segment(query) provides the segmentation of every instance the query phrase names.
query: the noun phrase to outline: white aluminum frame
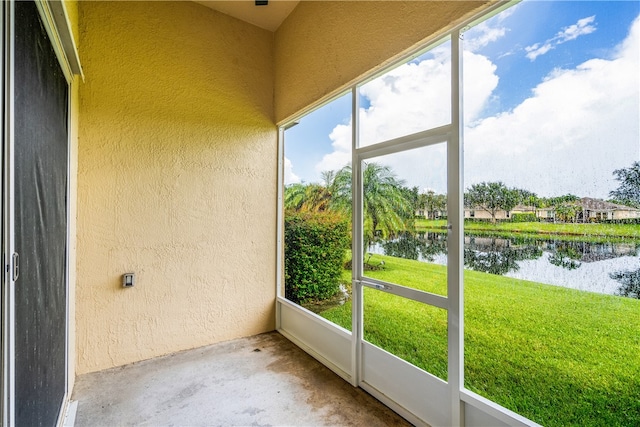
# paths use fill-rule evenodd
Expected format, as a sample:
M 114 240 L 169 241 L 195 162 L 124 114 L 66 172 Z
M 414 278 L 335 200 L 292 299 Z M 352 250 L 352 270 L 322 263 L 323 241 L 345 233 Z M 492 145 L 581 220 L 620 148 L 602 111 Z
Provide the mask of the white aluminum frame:
M 409 61 L 447 40 L 451 39 L 451 123 L 446 125 L 359 148 L 359 87 L 388 71 L 391 67 L 376 72 L 350 86 L 352 98 L 352 261 L 352 333 L 285 299 L 282 294 L 283 230 L 283 180 L 284 130 L 301 117 L 342 95 L 344 91 L 338 92 L 324 101 L 305 109 L 298 115 L 283 122 L 279 129 L 278 236 L 276 329 L 355 386 L 360 386 L 414 424 L 453 425 L 458 426 L 479 424 L 490 425 L 538 426 L 534 422 L 464 388 L 464 330 L 463 245 L 464 233 L 463 184 L 462 34 L 468 27 L 487 19 L 519 1 L 497 1 L 467 22 L 435 37 L 426 46 L 409 53 L 397 64 Z M 362 160 L 442 143 L 447 145 L 447 186 L 449 227 L 447 277 L 447 296 L 433 294 L 363 276 L 363 221 Z M 363 340 L 363 287 L 368 287 L 447 310 L 448 322 L 448 381 L 444 381 Z M 346 338 L 350 338 L 351 366 L 347 368 L 344 356 Z M 339 348 L 328 351 L 321 348 L 319 342 Z M 292 326 L 290 322 L 295 317 L 300 324 Z
M 450 392 L 451 420 L 451 425 L 464 425 L 464 413 L 460 398 L 460 392 L 464 386 L 464 318 L 463 289 L 464 239 L 463 172 L 463 131 L 462 50 L 462 43 L 460 29 L 456 29 L 451 34 L 451 137 L 448 141 L 447 154 L 448 161 L 447 170 L 447 210 L 449 228 L 447 262 L 447 296 L 449 304 L 448 311 L 448 379 Z
M 360 381 L 358 385 L 416 425 L 460 425 L 458 419 L 446 407 L 453 405 L 458 414 L 461 412 L 459 398 L 454 403 L 451 397 L 460 391 L 450 383 L 443 380 L 364 340 L 361 330 L 357 342 L 362 353 L 359 359 Z M 354 183 L 362 174 L 361 168 L 364 161 L 373 158 L 425 147 L 446 144 L 447 149 L 448 197 L 453 199 L 449 209 L 454 209 L 457 205 L 455 201 L 463 196 L 461 191 L 452 192 L 451 175 L 459 176 L 461 172 L 459 163 L 451 161 L 452 153 L 457 153 L 458 139 L 453 123 L 449 123 L 438 127 L 376 143 L 360 147 L 354 137 L 352 166 Z M 448 331 L 455 329 L 450 311 L 452 303 L 451 288 L 457 288 L 457 283 L 452 281 L 458 276 L 450 276 L 451 267 L 447 267 L 448 296 L 442 296 L 363 276 L 362 267 L 362 252 L 352 256 L 354 266 L 359 265 L 361 270 L 352 272 L 357 289 L 361 292 L 364 286 L 439 308 L 448 310 Z M 354 238 L 354 246 L 363 247 L 363 217 L 353 217 Z M 362 210 L 363 191 L 362 181 L 352 185 L 356 202 Z M 453 352 L 449 336 L 448 361 L 449 368 L 448 377 L 452 377 L 451 358 L 460 353 L 456 347 Z M 452 102 L 451 118 L 459 116 L 459 102 Z M 449 239 L 448 244 L 448 252 L 456 253 L 457 247 L 454 239 Z M 450 39 L 448 34 L 431 45 L 432 49 Z M 360 305 L 360 320 L 364 312 L 362 303 L 363 295 L 357 295 Z M 449 256 L 448 266 L 456 264 L 459 258 Z M 452 82 L 452 98 L 458 95 L 457 85 Z M 452 70 L 452 81 L 459 75 Z M 354 102 L 359 98 L 354 95 Z M 358 118 L 351 121 L 357 123 Z M 454 185 L 460 182 L 455 180 Z
M 70 22 L 63 2 L 54 0 L 34 0 L 40 14 L 45 29 L 58 59 L 58 61 L 68 83 L 71 84 L 74 75 L 80 75 L 84 81 L 84 77 L 77 50 L 70 26 Z
M 357 86 L 351 87 L 352 109 L 352 157 L 351 161 L 352 169 L 352 286 L 352 356 L 353 376 L 352 385 L 357 386 L 361 384 L 363 376 L 362 362 L 362 348 L 361 344 L 363 336 L 363 293 L 362 282 L 357 279 L 363 276 L 363 265 L 362 261 L 364 257 L 363 243 L 363 202 L 362 191 L 358 190 L 362 187 L 362 173 L 356 150 L 359 142 L 359 112 L 360 106 Z
M 12 277 L 11 258 L 15 248 L 14 227 L 14 218 L 11 214 L 14 210 L 14 194 L 13 190 L 14 170 L 13 155 L 14 93 L 14 72 L 13 68 L 14 48 L 14 2 L 4 2 L 2 6 L 3 12 L 3 46 L 3 112 L 2 181 L 2 208 L 2 253 L 3 262 L 2 287 L 2 313 L 3 317 L 2 336 L 2 424 L 8 426 L 13 426 L 15 422 L 15 407 L 14 403 L 15 389 L 15 315 L 12 309 L 15 298 L 14 282 Z

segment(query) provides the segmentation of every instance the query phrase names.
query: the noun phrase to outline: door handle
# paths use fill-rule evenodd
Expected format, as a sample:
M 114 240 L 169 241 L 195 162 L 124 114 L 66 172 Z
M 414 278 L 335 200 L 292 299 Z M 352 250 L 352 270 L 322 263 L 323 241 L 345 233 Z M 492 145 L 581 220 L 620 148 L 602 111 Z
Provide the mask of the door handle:
M 14 282 L 18 279 L 19 275 L 19 254 L 15 252 L 12 255 L 12 279 Z

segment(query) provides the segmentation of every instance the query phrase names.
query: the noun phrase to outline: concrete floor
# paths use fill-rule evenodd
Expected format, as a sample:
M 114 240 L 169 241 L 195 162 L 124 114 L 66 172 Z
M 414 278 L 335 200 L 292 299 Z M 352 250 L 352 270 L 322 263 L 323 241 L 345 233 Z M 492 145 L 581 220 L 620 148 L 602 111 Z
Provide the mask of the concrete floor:
M 183 352 L 126 366 L 78 376 L 71 399 L 79 402 L 75 426 L 113 426 L 130 425 L 163 426 L 257 426 L 278 425 L 333 426 L 407 426 L 407 422 L 361 389 L 353 387 L 276 332 L 256 336 Z

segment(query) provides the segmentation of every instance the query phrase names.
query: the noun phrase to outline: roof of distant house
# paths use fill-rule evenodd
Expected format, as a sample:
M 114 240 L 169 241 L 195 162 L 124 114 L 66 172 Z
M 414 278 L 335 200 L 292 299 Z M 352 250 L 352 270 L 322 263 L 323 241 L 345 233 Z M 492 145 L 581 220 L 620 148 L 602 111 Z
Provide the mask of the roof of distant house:
M 575 203 L 582 205 L 583 209 L 590 210 L 608 210 L 606 211 L 619 210 L 638 211 L 640 210 L 629 206 L 608 202 L 600 199 L 596 199 L 587 197 L 584 197 Z

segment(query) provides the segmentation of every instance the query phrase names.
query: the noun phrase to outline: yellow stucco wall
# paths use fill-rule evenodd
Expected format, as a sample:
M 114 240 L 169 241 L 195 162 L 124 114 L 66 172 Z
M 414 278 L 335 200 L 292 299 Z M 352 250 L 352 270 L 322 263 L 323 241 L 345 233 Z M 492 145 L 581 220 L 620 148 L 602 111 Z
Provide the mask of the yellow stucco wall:
M 470 1 L 302 1 L 277 30 L 275 40 L 275 112 L 276 122 L 280 122 L 320 99 L 351 83 L 365 74 L 389 64 L 403 52 L 421 43 L 446 28 L 450 28 L 487 6 L 488 1 Z
M 275 287 L 277 135 L 273 119 L 273 34 L 190 2 L 126 2 L 80 2 L 80 55 L 87 82 L 80 85 L 77 295 L 77 373 L 85 373 L 233 338 L 260 333 L 274 328 Z M 135 272 L 135 288 L 121 288 L 121 274 Z

